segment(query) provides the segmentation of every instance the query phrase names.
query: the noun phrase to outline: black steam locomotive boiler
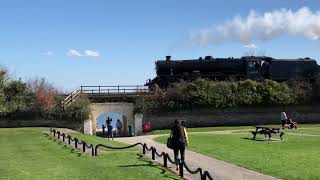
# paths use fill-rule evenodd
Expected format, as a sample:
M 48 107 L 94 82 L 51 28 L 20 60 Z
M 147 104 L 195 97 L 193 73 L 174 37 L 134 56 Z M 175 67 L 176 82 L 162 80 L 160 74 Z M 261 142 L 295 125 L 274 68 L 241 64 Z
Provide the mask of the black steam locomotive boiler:
M 153 79 L 149 79 L 146 84 L 147 85 L 157 84 L 161 87 L 164 87 L 173 82 L 177 82 L 183 80 L 188 81 L 200 78 L 222 81 L 226 80 L 230 80 L 234 81 L 247 79 L 258 80 L 269 79 L 277 81 L 298 80 L 313 80 L 320 74 L 320 67 L 314 59 L 307 58 L 291 59 L 275 59 L 270 57 L 260 56 L 247 56 L 239 58 L 235 58 L 231 57 L 227 58 L 214 58 L 211 56 L 201 57 L 197 59 L 185 60 L 172 60 L 170 56 L 166 56 L 166 60 L 159 60 L 155 62 L 156 66 L 156 72 L 157 76 Z

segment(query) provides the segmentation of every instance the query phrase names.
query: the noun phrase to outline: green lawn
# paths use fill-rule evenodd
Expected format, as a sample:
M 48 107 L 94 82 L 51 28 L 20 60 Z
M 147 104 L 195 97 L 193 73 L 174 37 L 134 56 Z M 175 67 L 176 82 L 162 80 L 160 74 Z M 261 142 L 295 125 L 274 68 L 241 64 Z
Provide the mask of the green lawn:
M 252 129 L 253 126 L 223 126 L 219 127 L 208 127 L 192 128 L 187 128 L 187 129 L 189 133 L 196 132 L 203 132 L 214 131 L 218 131 L 235 130 L 247 130 Z M 164 130 L 155 130 L 145 133 L 148 134 L 170 134 L 170 131 L 172 130 L 166 129 Z
M 320 136 L 306 136 L 290 135 L 286 134 L 283 141 L 275 141 L 271 142 L 250 140 L 253 136 L 250 134 L 234 134 L 226 135 L 204 134 L 191 134 L 189 137 L 191 146 L 188 148 L 193 151 L 226 161 L 273 176 L 289 180 L 316 180 L 320 179 Z M 315 134 L 320 132 L 320 125 L 307 125 L 299 130 L 286 130 L 286 132 L 295 133 Z M 167 136 L 162 136 L 155 139 L 157 142 L 166 143 Z
M 81 154 L 78 150 L 73 150 L 62 143 L 56 142 L 52 139 L 51 140 L 44 134 L 49 130 L 46 128 L 0 128 L 0 179 L 31 179 L 36 180 L 55 179 L 59 180 L 80 179 L 154 179 L 179 179 L 165 170 L 159 165 L 153 163 L 141 155 L 141 152 L 135 149 L 122 151 L 111 151 L 102 155 L 95 157 Z M 121 144 L 90 136 L 83 135 L 78 133 L 71 134 L 92 143 L 98 143 L 103 142 L 114 146 L 123 145 Z

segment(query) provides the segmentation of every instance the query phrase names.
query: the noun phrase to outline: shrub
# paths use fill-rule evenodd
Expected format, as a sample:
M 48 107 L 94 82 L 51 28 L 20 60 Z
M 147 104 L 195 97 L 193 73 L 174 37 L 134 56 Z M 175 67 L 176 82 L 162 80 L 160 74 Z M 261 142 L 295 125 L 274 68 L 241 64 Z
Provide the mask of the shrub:
M 147 111 L 156 111 L 160 109 L 163 111 L 172 111 L 197 107 L 222 108 L 240 106 L 267 105 L 287 105 L 301 103 L 306 103 L 310 95 L 310 91 L 309 84 L 297 84 L 294 86 L 288 83 L 279 83 L 271 80 L 267 80 L 260 82 L 249 80 L 234 82 L 219 82 L 202 79 L 198 79 L 192 82 L 181 82 L 173 84 L 167 89 L 165 91 L 166 98 L 162 99 L 159 97 L 145 101 L 144 102 Z
M 53 119 L 58 120 L 70 120 L 75 121 L 82 122 L 87 119 L 88 119 L 91 113 L 90 104 L 90 102 L 87 97 L 82 95 L 81 97 L 80 97 L 69 106 L 64 109 L 62 108 L 55 108 L 53 112 L 51 114 Z

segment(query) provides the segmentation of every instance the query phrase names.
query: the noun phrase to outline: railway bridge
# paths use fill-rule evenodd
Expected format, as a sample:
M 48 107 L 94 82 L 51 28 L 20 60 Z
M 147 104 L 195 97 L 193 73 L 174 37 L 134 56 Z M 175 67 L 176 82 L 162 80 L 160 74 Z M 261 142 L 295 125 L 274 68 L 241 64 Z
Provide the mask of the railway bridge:
M 56 106 L 65 109 L 78 99 L 79 97 L 83 95 L 87 96 L 91 103 L 91 114 L 89 119 L 84 122 L 84 133 L 91 134 L 95 134 L 101 130 L 99 125 L 99 121 L 106 119 L 106 115 L 110 113 L 117 113 L 122 115 L 122 118 L 121 118 L 123 126 L 123 133 L 129 135 L 129 127 L 132 133 L 138 135 L 142 133 L 142 122 L 143 114 L 139 113 L 135 113 L 135 103 L 138 98 L 142 99 L 147 98 L 151 98 L 157 94 L 163 96 L 164 95 L 160 88 L 156 86 L 151 87 L 142 85 L 128 86 L 124 86 L 118 85 L 116 86 L 82 86 L 66 96 L 63 100 L 59 102 Z

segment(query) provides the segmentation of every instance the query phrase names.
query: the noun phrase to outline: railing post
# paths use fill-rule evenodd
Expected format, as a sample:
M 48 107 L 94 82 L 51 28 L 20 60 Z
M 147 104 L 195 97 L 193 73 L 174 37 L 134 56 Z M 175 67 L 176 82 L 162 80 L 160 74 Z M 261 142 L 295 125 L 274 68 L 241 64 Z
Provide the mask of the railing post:
M 95 148 L 95 151 L 94 155 L 97 156 L 98 155 L 97 151 L 98 147 L 98 144 Z
M 85 152 L 86 148 L 86 144 L 87 143 L 83 142 L 83 152 Z
M 155 148 L 153 147 L 151 147 L 152 155 L 152 160 L 155 160 Z
M 165 153 L 163 153 L 163 163 L 164 167 L 167 167 L 167 154 Z
M 74 138 L 75 146 L 75 148 L 77 148 L 78 140 L 77 138 Z
M 93 157 L 95 153 L 94 152 L 94 146 L 92 144 L 92 155 Z
M 99 86 L 99 96 L 100 94 L 100 84 Z
M 183 178 L 184 177 L 183 170 L 183 161 L 180 160 L 179 163 L 179 176 Z
M 136 95 L 140 94 L 139 93 L 139 88 L 137 84 L 137 88 Z
M 80 87 L 80 92 L 82 95 L 82 84 Z
M 143 144 L 143 154 L 146 154 L 146 144 Z

